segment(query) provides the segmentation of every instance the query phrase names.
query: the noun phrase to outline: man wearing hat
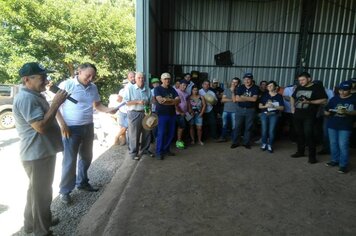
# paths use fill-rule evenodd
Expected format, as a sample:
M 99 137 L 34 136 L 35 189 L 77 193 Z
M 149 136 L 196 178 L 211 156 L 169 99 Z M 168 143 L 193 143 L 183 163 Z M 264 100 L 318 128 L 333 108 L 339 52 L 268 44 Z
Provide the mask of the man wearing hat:
M 339 166 L 339 173 L 345 173 L 348 171 L 349 161 L 349 150 L 350 138 L 352 131 L 353 122 L 356 115 L 356 97 L 351 94 L 352 85 L 350 81 L 345 81 L 340 84 L 338 88 L 339 90 L 339 96 L 333 96 L 328 103 L 325 108 L 325 115 L 328 116 L 327 125 L 330 142 L 331 160 L 325 165 L 332 167 Z
M 72 203 L 70 195 L 75 186 L 79 190 L 95 192 L 99 189 L 94 187 L 89 183 L 88 172 L 91 163 L 93 155 L 94 125 L 93 120 L 93 113 L 94 109 L 100 112 L 115 114 L 118 109 L 117 107 L 111 108 L 106 107 L 101 103 L 97 87 L 92 81 L 95 79 L 97 72 L 95 65 L 88 63 L 84 63 L 79 66 L 78 71 L 78 75 L 73 78 L 68 79 L 62 82 L 59 87 L 67 91 L 79 103 L 74 103 L 68 100 L 63 103 L 57 114 L 57 119 L 60 125 L 62 134 L 62 140 L 64 147 L 62 167 L 62 174 L 60 184 L 60 194 L 62 202 L 66 204 Z
M 306 72 L 302 72 L 298 77 L 299 86 L 295 90 L 290 100 L 291 104 L 291 110 L 293 114 L 293 120 L 295 128 L 297 135 L 297 152 L 290 157 L 296 158 L 304 156 L 305 148 L 308 145 L 309 157 L 308 163 L 313 164 L 317 162 L 316 155 L 316 148 L 314 130 L 318 109 L 321 104 L 326 104 L 327 100 L 327 95 L 323 87 L 317 84 L 312 83 L 312 80 L 310 74 Z
M 176 115 L 175 110 L 175 106 L 180 103 L 179 97 L 175 89 L 170 86 L 170 82 L 171 76 L 169 73 L 163 73 L 161 76 L 161 82 L 162 84 L 154 89 L 155 99 L 157 101 L 156 108 L 156 112 L 158 116 L 158 125 L 156 145 L 156 158 L 159 160 L 163 160 L 165 155 L 171 156 L 176 155 L 170 151 L 170 145 L 173 140 L 175 132 L 175 127 L 176 121 L 175 117 Z
M 151 141 L 150 131 L 143 128 L 142 123 L 146 113 L 150 110 L 151 94 L 150 90 L 145 86 L 145 80 L 144 76 L 142 72 L 137 72 L 135 76 L 135 85 L 128 87 L 124 97 L 124 101 L 126 102 L 128 111 L 128 121 L 129 143 L 129 156 L 135 160 L 139 160 L 143 154 L 148 154 Z
M 246 73 L 243 78 L 243 84 L 237 88 L 237 93 L 235 99 L 237 103 L 237 114 L 236 112 L 237 126 L 236 125 L 237 134 L 236 136 L 238 140 L 241 135 L 242 126 L 244 126 L 243 145 L 246 149 L 252 149 L 250 144 L 251 140 L 251 135 L 254 121 L 256 114 L 257 101 L 259 94 L 259 87 L 253 84 L 253 77 L 252 73 Z M 237 143 L 233 143 L 230 148 L 235 148 L 240 145 Z
M 54 175 L 56 158 L 56 154 L 63 150 L 60 128 L 55 118 L 58 109 L 65 100 L 68 95 L 65 91 L 59 89 L 53 99 L 50 106 L 41 92 L 45 91 L 48 83 L 47 74 L 53 72 L 46 69 L 36 62 L 31 62 L 23 65 L 19 72 L 23 85 L 20 91 L 15 98 L 14 102 L 13 111 L 16 124 L 16 128 L 20 138 L 20 155 L 24 168 L 29 179 L 29 187 L 27 193 L 27 199 L 24 216 L 24 229 L 26 233 L 33 233 L 36 235 L 51 235 L 50 226 L 55 223 L 50 210 L 50 206 L 52 201 L 52 186 Z

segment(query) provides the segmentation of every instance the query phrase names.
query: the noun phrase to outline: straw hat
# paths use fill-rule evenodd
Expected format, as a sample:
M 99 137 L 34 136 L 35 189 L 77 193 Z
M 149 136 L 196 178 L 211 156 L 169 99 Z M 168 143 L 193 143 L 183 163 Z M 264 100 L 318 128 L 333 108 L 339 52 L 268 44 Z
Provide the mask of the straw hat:
M 157 126 L 158 124 L 158 116 L 156 114 L 152 113 L 149 115 L 147 115 L 143 118 L 142 123 L 143 128 L 147 130 L 151 130 Z
M 217 101 L 212 94 L 206 93 L 204 96 L 205 99 L 207 103 L 212 104 L 210 105 L 215 105 Z

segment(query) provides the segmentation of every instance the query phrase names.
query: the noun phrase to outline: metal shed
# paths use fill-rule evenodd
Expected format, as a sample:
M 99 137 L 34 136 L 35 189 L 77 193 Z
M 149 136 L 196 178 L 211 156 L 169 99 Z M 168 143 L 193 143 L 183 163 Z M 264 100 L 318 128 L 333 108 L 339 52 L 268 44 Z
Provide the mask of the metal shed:
M 198 71 L 209 79 L 216 78 L 222 82 L 227 83 L 234 77 L 242 77 L 245 72 L 252 72 L 257 82 L 264 80 L 275 80 L 282 86 L 292 84 L 296 74 L 302 71 L 309 71 L 314 79 L 323 81 L 325 86 L 331 88 L 340 82 L 355 76 L 356 54 L 356 0 L 137 0 L 137 9 L 136 13 L 137 25 L 137 69 L 143 71 L 149 75 L 158 75 L 162 72 L 169 71 L 176 77 L 180 77 L 184 72 Z M 223 64 L 216 61 L 216 57 L 219 53 L 230 51 L 232 57 L 223 57 Z

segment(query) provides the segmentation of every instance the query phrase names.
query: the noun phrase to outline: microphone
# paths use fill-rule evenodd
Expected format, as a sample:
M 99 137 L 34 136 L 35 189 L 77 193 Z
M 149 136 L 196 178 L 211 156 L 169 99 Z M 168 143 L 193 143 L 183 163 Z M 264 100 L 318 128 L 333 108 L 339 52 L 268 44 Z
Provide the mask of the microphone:
M 49 90 L 54 93 L 58 93 L 56 92 L 61 88 L 57 87 L 59 86 L 53 85 L 49 88 Z M 77 100 L 71 97 L 70 98 L 70 94 L 67 98 L 67 99 L 75 104 L 79 103 L 78 102 Z

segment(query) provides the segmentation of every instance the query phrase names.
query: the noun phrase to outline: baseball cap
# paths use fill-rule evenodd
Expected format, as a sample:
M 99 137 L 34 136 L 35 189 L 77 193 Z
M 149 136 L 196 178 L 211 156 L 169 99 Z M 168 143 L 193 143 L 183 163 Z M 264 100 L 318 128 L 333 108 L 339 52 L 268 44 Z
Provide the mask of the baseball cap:
M 253 79 L 253 74 L 251 73 L 245 73 L 243 77 L 244 78 L 248 78 Z
M 151 82 L 152 84 L 154 83 L 158 83 L 161 81 L 157 78 L 151 78 Z
M 55 71 L 46 69 L 43 66 L 36 62 L 30 62 L 24 64 L 19 71 L 19 76 L 21 77 L 35 75 L 41 75 L 49 73 L 53 73 Z
M 215 77 L 213 80 L 213 83 L 219 83 L 219 82 Z
M 343 83 L 342 81 L 338 87 L 339 89 L 344 90 L 351 90 L 352 86 L 353 85 L 349 82 L 351 81 L 344 81 Z
M 161 79 L 171 78 L 171 75 L 168 73 L 166 72 L 161 75 Z
M 187 85 L 189 84 L 187 80 L 183 79 L 179 81 L 181 85 L 182 83 L 183 85 L 183 83 Z

